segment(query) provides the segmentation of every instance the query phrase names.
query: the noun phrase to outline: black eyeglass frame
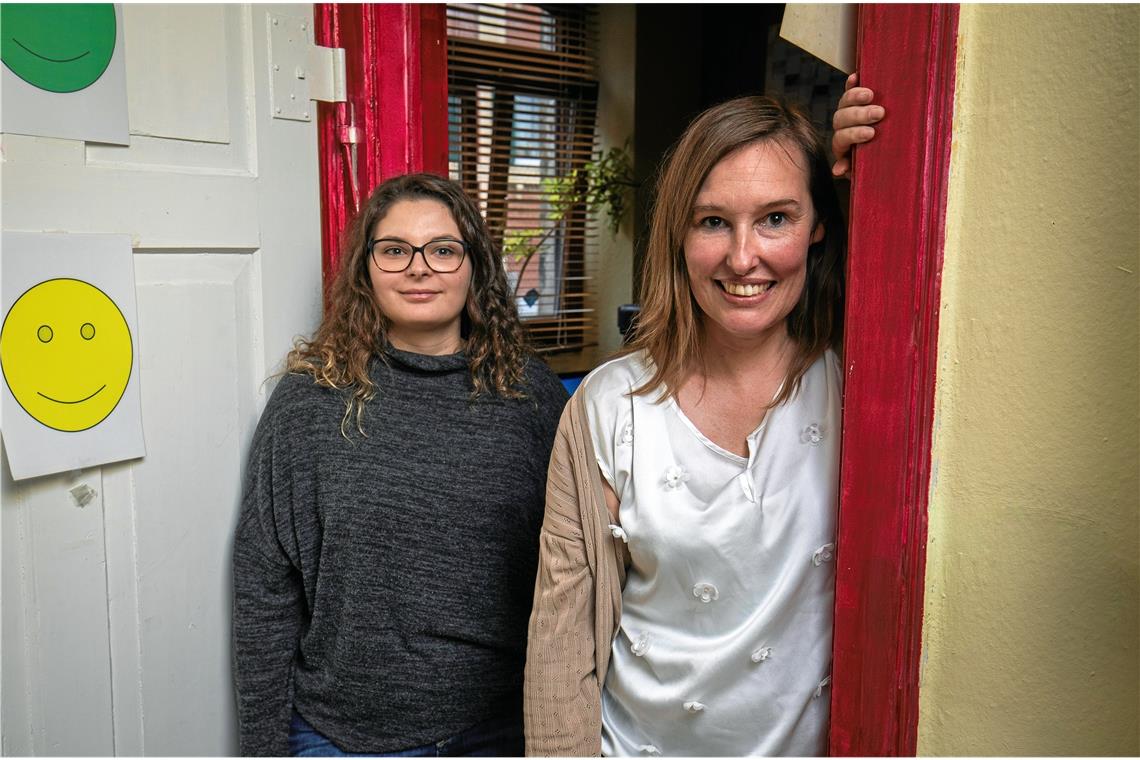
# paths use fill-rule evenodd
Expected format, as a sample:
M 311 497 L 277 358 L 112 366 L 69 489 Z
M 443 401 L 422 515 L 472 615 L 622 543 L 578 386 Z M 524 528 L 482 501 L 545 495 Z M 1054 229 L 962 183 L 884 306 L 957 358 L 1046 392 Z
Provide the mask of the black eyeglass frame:
M 429 241 L 421 246 L 415 246 L 408 241 L 399 238 L 388 237 L 369 240 L 365 247 L 367 253 L 378 269 L 387 273 L 398 273 L 406 271 L 411 265 L 417 253 L 421 255 L 426 265 L 431 271 L 441 274 L 448 274 L 459 270 L 468 251 L 468 247 L 465 241 L 453 238 L 437 238 Z M 398 270 L 385 269 L 375 257 L 374 252 L 376 244 L 385 242 L 396 243 L 408 246 L 411 250 L 411 254 L 402 268 Z M 438 270 L 432 264 L 426 253 L 427 248 L 438 243 L 451 243 L 458 244 L 461 251 L 458 262 L 454 269 L 444 270 Z

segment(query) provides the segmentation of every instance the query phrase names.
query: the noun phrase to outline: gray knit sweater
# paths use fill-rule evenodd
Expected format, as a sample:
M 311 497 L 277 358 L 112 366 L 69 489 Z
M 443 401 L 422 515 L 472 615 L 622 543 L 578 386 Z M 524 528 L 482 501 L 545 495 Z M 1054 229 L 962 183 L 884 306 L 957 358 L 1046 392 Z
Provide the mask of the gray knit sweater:
M 470 401 L 470 374 L 464 355 L 426 356 L 389 349 L 386 362 L 374 361 L 371 372 L 379 391 L 364 413 L 365 438 L 353 432 L 347 441 L 339 429 L 345 408 L 342 394 L 319 386 L 307 375 L 284 375 L 271 397 L 255 433 L 234 549 L 234 655 L 242 754 L 286 755 L 289 720 L 294 708 L 342 749 L 352 752 L 389 752 L 437 741 L 489 718 L 520 713 L 528 618 L 534 586 L 547 464 L 556 427 L 567 396 L 557 377 L 540 361 L 529 362 L 522 401 L 486 396 Z

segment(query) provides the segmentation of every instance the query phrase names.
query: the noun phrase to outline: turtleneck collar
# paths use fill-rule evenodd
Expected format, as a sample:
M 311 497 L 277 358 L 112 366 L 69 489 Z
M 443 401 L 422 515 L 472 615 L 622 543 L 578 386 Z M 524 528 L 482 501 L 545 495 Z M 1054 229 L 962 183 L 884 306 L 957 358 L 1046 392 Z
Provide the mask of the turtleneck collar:
M 451 372 L 461 369 L 466 371 L 469 367 L 467 358 L 464 350 L 453 354 L 439 355 L 428 355 L 404 351 L 388 345 L 383 352 L 389 363 L 400 365 L 420 372 L 437 373 Z

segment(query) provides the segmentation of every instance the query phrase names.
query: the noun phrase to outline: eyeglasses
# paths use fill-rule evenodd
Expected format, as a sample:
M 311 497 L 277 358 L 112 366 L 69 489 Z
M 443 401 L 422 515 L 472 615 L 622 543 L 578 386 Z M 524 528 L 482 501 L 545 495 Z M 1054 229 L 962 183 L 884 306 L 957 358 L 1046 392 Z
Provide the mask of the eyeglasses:
M 390 273 L 401 273 L 409 267 L 416 253 L 420 253 L 429 268 L 438 273 L 450 273 L 456 271 L 461 267 L 466 251 L 466 245 L 463 241 L 451 239 L 436 239 L 418 247 L 397 238 L 371 239 L 366 246 L 367 251 L 378 268 L 382 271 Z

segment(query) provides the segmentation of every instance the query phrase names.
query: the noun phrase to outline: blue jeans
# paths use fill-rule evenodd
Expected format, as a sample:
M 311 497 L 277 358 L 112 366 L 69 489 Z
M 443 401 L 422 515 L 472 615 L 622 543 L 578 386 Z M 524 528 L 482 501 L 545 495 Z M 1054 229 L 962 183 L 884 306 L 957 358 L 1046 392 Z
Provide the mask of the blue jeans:
M 454 736 L 427 745 L 386 753 L 373 754 L 345 752 L 311 726 L 300 714 L 294 710 L 289 732 L 288 745 L 290 755 L 300 757 L 450 757 L 467 756 L 522 757 L 524 753 L 524 737 L 521 716 L 490 720 L 465 730 Z

